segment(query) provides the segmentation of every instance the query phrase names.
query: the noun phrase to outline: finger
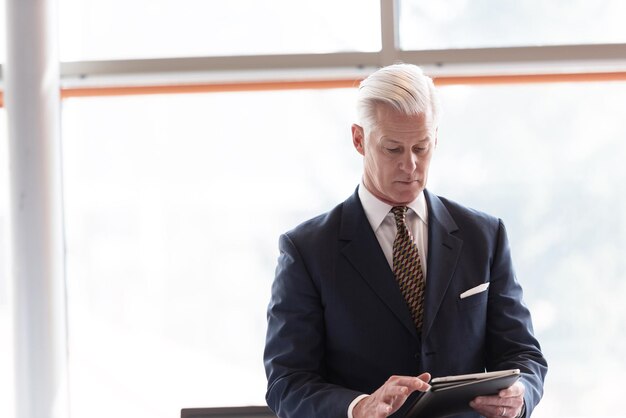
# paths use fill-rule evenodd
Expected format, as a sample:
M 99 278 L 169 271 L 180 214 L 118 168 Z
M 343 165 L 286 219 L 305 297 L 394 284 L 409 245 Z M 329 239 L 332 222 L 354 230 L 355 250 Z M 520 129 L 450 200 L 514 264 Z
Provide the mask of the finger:
M 431 386 L 428 382 L 430 381 L 430 374 L 427 373 L 412 379 L 412 386 L 409 387 L 413 389 L 413 391 L 425 391 L 429 390 Z
M 474 399 L 473 401 L 476 405 L 483 406 L 503 406 L 511 408 L 516 408 L 520 407 L 523 403 L 523 398 L 515 397 L 503 398 L 496 396 L 481 396 Z
M 521 411 L 521 405 L 517 406 L 497 405 L 479 405 L 474 401 L 470 401 L 470 407 L 471 407 L 480 414 L 486 417 L 497 417 L 502 416 L 513 417 L 517 417 Z
M 385 385 L 394 386 L 403 386 L 408 388 L 410 393 L 409 394 L 417 390 L 420 391 L 425 391 L 429 389 L 430 385 L 426 382 L 418 377 L 400 376 L 392 376 L 386 383 Z
M 409 389 L 405 386 L 390 385 L 386 387 L 385 387 L 383 396 L 385 399 L 385 401 L 398 397 L 408 397 L 409 393 Z
M 418 380 L 419 379 L 427 383 L 431 380 L 431 377 L 430 373 L 425 372 L 427 373 L 422 373 L 422 374 L 418 376 Z
M 525 392 L 525 387 L 521 382 L 517 382 L 510 386 L 510 387 L 499 392 L 499 396 L 502 397 L 512 397 L 523 396 Z
M 502 403 L 504 399 L 499 397 L 500 396 L 480 396 L 475 398 L 472 402 L 477 405 L 480 406 L 485 406 L 489 407 L 496 406 L 500 406 Z M 509 398 L 504 398 L 507 399 Z
M 502 406 L 477 406 L 470 402 L 470 406 L 476 410 L 480 415 L 487 417 L 504 417 L 502 416 L 514 417 L 513 410 L 509 408 Z
M 380 402 L 377 406 L 376 411 L 377 417 L 385 417 L 389 416 L 392 412 L 393 411 L 392 406 L 383 402 Z

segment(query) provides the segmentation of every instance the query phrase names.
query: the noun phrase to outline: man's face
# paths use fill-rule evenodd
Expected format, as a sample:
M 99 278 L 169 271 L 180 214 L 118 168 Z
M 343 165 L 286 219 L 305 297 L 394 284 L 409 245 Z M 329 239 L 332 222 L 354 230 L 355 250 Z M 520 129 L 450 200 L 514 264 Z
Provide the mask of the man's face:
M 363 179 L 365 187 L 374 195 L 381 200 L 391 205 L 404 205 L 414 200 L 426 187 L 427 177 L 431 159 L 437 142 L 436 136 L 437 132 L 429 118 L 424 115 L 407 116 L 386 105 L 379 105 L 377 109 L 377 123 L 367 131 L 357 125 L 352 126 L 353 143 L 358 152 L 364 156 L 364 172 Z

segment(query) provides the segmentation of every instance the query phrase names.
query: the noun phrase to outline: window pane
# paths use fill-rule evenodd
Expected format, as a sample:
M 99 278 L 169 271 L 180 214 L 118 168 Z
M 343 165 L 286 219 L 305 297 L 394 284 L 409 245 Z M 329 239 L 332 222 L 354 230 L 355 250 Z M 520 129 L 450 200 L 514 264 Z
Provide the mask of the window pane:
M 626 26 L 623 22 L 626 15 L 626 2 L 619 0 L 596 1 L 592 0 L 554 0 L 550 1 L 534 0 L 454 0 L 436 1 L 400 0 L 400 32 L 401 48 L 407 50 L 491 47 L 535 45 L 615 43 L 626 43 Z
M 218 1 L 214 0 L 108 0 L 60 0 L 60 14 L 61 57 L 63 61 L 109 59 L 197 56 L 336 52 L 343 51 L 375 51 L 380 49 L 380 21 L 379 0 L 349 0 L 338 2 L 331 0 L 306 1 L 280 0 L 271 1 L 243 0 Z
M 266 306 L 276 260 L 278 234 L 344 199 L 359 181 L 361 161 L 351 146 L 349 131 L 354 95 L 353 90 L 331 90 L 65 100 L 64 105 L 64 136 L 72 416 L 108 416 L 123 410 L 129 416 L 171 416 L 184 407 L 262 404 L 265 382 L 261 362 Z M 444 114 L 430 180 L 430 190 L 503 218 L 509 231 L 518 276 L 534 317 L 535 328 L 550 365 L 545 397 L 534 416 L 541 418 L 581 416 L 608 417 L 618 408 L 618 383 L 626 368 L 621 355 L 626 349 L 626 311 L 620 299 L 625 293 L 626 205 L 625 129 L 618 113 L 626 98 L 626 83 L 442 87 Z M 603 376 L 602 390 L 590 390 L 584 381 L 571 376 Z M 236 393 L 229 389 L 236 383 L 248 382 Z
M 267 304 L 278 253 L 278 235 L 305 219 L 329 209 L 352 192 L 360 179 L 360 156 L 353 150 L 350 134 L 354 89 L 317 91 L 296 91 L 77 99 L 64 101 L 64 180 L 65 188 L 72 417 L 173 417 L 184 407 L 264 404 L 265 380 L 262 362 Z
M 9 297 L 11 287 L 9 281 L 8 245 L 9 241 L 9 202 L 8 162 L 7 153 L 8 155 L 6 112 L 4 108 L 0 108 L 0 416 L 10 417 L 13 413 L 11 408 L 13 404 L 13 333 L 11 309 Z
M 623 354 L 626 350 L 626 307 L 622 301 L 626 291 L 626 239 L 626 166 L 623 161 L 626 154 L 626 126 L 622 121 L 623 105 L 626 101 L 626 83 L 590 83 L 586 84 L 520 85 L 515 86 L 449 87 L 443 88 L 444 117 L 439 132 L 438 146 L 429 179 L 431 190 L 450 198 L 502 217 L 508 230 L 518 277 L 525 289 L 525 297 L 533 314 L 535 329 L 550 366 L 544 399 L 533 417 L 612 417 L 621 406 L 621 382 L 626 370 Z M 602 376 L 602 385 L 590 385 L 584 376 Z

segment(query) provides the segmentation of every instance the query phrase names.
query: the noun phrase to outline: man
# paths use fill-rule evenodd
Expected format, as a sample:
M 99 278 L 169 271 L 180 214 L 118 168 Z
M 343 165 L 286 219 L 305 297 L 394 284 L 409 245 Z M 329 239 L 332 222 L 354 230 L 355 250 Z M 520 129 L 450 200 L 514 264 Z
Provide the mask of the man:
M 268 312 L 268 329 L 264 359 L 268 378 L 267 403 L 281 418 L 347 418 L 404 416 L 415 394 L 427 390 L 430 377 L 519 368 L 522 372 L 521 380 L 494 396 L 477 397 L 470 404 L 474 411 L 461 417 L 528 417 L 541 398 L 547 366 L 533 333 L 530 315 L 522 300 L 522 290 L 514 275 L 506 232 L 501 220 L 432 194 L 425 188 L 432 156 L 436 147 L 439 109 L 433 82 L 415 65 L 400 64 L 379 69 L 360 84 L 357 103 L 358 123 L 352 126 L 353 144 L 364 160 L 363 180 L 354 194 L 331 211 L 306 222 L 280 237 L 280 254 Z

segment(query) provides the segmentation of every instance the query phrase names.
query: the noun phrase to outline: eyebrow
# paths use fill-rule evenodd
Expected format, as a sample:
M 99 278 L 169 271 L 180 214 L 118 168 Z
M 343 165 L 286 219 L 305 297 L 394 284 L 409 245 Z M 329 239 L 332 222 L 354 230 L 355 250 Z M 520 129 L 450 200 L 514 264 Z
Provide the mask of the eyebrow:
M 380 139 L 381 141 L 385 140 L 386 141 L 392 142 L 400 144 L 404 144 L 404 142 L 402 141 L 396 140 L 396 139 L 384 136 L 383 135 Z M 431 141 L 431 135 L 427 136 L 423 139 L 422 139 L 417 142 L 424 142 Z

